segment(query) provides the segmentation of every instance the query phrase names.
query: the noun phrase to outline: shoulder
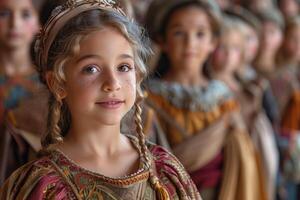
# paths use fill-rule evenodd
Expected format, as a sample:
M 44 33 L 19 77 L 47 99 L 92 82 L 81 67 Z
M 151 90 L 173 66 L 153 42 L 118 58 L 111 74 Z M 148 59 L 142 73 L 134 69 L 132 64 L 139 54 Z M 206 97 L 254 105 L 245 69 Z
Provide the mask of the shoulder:
M 56 195 L 56 191 L 57 191 L 59 187 L 59 193 L 62 197 L 64 192 L 67 196 L 66 187 L 64 182 L 59 174 L 52 165 L 50 157 L 46 156 L 26 164 L 20 168 L 15 171 L 5 182 L 0 191 L 0 199 L 20 199 L 18 198 L 27 199 L 47 199 L 51 193 Z
M 171 195 L 173 199 L 179 198 L 180 199 L 201 199 L 200 195 L 197 190 L 193 182 L 183 166 L 175 156 L 163 147 L 151 143 L 147 143 L 148 147 L 150 151 L 154 161 L 157 174 L 160 179 L 167 188 Z
M 166 149 L 158 145 L 148 142 L 147 146 L 148 146 L 149 151 L 150 151 L 154 161 L 156 168 L 157 171 L 164 171 L 167 167 L 169 170 L 169 172 L 175 173 L 179 175 L 188 179 L 190 178 L 188 174 L 183 166 L 175 156 L 170 152 Z

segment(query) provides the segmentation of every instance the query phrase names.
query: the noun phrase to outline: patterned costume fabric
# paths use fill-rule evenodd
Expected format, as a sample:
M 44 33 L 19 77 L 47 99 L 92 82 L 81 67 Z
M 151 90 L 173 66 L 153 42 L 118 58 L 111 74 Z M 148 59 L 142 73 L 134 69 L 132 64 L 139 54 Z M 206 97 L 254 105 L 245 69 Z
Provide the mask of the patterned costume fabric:
M 154 79 L 149 81 L 148 86 L 148 97 L 146 101 L 156 112 L 161 126 L 170 144 L 171 148 L 175 155 L 187 169 L 201 194 L 204 199 L 266 199 L 266 196 L 260 167 L 257 161 L 256 153 L 250 137 L 247 133 L 238 128 L 230 128 L 225 117 L 238 111 L 238 105 L 228 87 L 223 82 L 211 80 L 206 87 L 187 87 L 177 83 L 158 80 Z
M 41 103 L 37 101 L 31 101 L 32 97 L 40 95 L 41 85 L 39 79 L 38 74 L 34 73 L 26 76 L 17 76 L 11 77 L 1 74 L 0 77 L 0 121 L 1 126 L 0 147 L 0 158 L 1 162 L 0 169 L 0 184 L 16 169 L 24 164 L 34 156 L 35 148 L 36 147 L 40 146 L 39 136 L 43 122 L 42 122 L 44 118 L 38 112 L 42 110 L 35 110 Z M 31 132 L 31 130 L 40 130 L 36 132 Z M 22 133 L 18 130 L 16 129 L 22 129 Z
M 8 77 L 5 75 L 1 74 L 0 77 L 0 91 L 2 118 L 1 123 L 3 123 L 4 112 L 6 112 L 15 108 L 25 99 L 30 97 L 35 90 L 36 90 L 39 83 L 39 78 L 37 74 L 33 74 L 28 76 L 22 77 Z
M 106 199 L 117 200 L 124 199 L 139 199 L 148 200 L 157 199 L 155 191 L 152 188 L 148 180 L 149 175 L 149 171 L 141 160 L 139 170 L 135 173 L 125 177 L 115 178 L 110 178 L 83 168 L 79 166 L 60 151 L 56 150 L 50 150 L 43 157 L 24 166 L 15 172 L 6 182 L 0 192 L 0 199 L 6 199 L 7 200 L 20 198 L 25 199 L 39 200 L 46 199 L 93 199 L 97 200 Z M 154 164 L 155 170 L 159 178 L 167 189 L 171 199 L 189 199 L 196 200 L 201 198 L 190 178 L 182 166 L 175 157 L 162 148 L 152 144 L 147 144 L 151 153 Z M 137 138 L 130 136 L 133 145 L 140 151 Z

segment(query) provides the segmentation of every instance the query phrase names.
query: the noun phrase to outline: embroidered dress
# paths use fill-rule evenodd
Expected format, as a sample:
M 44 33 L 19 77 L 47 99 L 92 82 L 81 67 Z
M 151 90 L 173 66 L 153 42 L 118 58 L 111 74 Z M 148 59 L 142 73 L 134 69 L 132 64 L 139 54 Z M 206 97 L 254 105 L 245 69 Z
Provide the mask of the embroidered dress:
M 32 200 L 53 199 L 69 200 L 74 199 L 79 199 L 100 200 L 105 199 L 110 200 L 127 200 L 138 199 L 148 200 L 157 199 L 155 191 L 151 186 L 148 179 L 149 175 L 149 170 L 143 160 L 140 160 L 139 170 L 136 172 L 127 176 L 118 178 L 110 178 L 83 168 L 79 166 L 60 151 L 56 150 L 51 150 L 44 156 L 37 160 L 25 165 L 13 174 L 6 182 L 0 192 L 0 199 L 10 200 L 19 198 Z M 199 194 L 196 190 L 194 185 L 182 166 L 175 157 L 162 148 L 152 144 L 147 144 L 151 153 L 153 162 L 153 166 L 159 178 L 166 188 L 172 200 L 196 200 L 201 199 Z M 140 153 L 138 146 L 138 142 L 136 138 L 130 136 L 129 138 Z
M 265 199 L 264 189 L 262 183 L 260 171 L 257 165 L 255 151 L 248 134 L 237 129 L 231 129 L 227 125 L 226 115 L 234 112 L 238 107 L 229 89 L 222 82 L 213 80 L 205 87 L 186 87 L 177 83 L 154 80 L 148 82 L 148 95 L 147 102 L 156 112 L 161 126 L 167 138 L 174 153 L 187 169 L 204 199 Z

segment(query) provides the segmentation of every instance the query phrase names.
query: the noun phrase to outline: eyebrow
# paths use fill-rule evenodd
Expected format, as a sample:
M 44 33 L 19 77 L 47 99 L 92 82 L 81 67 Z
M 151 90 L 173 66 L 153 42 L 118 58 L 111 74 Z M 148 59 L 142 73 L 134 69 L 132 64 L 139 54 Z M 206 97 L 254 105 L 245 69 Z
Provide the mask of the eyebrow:
M 90 54 L 82 56 L 76 60 L 76 63 L 78 63 L 86 59 L 92 59 L 90 58 L 98 59 L 102 59 L 102 57 L 98 55 L 93 54 Z
M 126 54 L 122 54 L 118 57 L 122 59 L 127 59 L 128 58 L 133 60 L 134 59 L 132 55 Z
M 99 55 L 93 54 L 88 54 L 86 55 L 85 55 L 81 57 L 76 60 L 76 63 L 78 63 L 86 59 L 103 59 L 103 57 Z M 121 54 L 121 55 L 117 57 L 120 59 L 128 59 L 128 58 L 133 60 L 133 56 L 128 54 Z
M 177 23 L 178 24 L 173 24 L 169 26 L 170 29 L 183 27 L 185 25 L 181 24 Z M 197 28 L 203 29 L 207 28 L 207 26 L 200 24 L 202 25 L 197 25 L 196 24 Z

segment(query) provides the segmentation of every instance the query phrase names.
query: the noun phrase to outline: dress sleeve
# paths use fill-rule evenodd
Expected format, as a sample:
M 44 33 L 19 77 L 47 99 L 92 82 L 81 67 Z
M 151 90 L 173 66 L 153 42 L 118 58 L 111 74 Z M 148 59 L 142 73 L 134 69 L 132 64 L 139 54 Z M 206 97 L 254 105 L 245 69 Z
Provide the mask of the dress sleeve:
M 168 191 L 170 195 L 171 199 L 180 199 L 187 200 L 192 199 L 199 200 L 201 199 L 200 195 L 195 186 L 193 182 L 183 166 L 178 160 L 175 156 L 170 153 L 165 149 L 157 145 L 153 145 L 149 148 L 151 152 L 155 163 L 155 165 L 157 174 L 162 183 L 164 184 Z
M 20 168 L 16 171 L 7 179 L 3 185 L 0 190 L 0 200 L 26 199 L 31 200 L 36 200 L 51 199 L 62 200 L 73 199 L 69 188 L 64 182 L 58 174 L 50 165 L 45 165 L 45 160 L 41 160 L 29 163 Z

